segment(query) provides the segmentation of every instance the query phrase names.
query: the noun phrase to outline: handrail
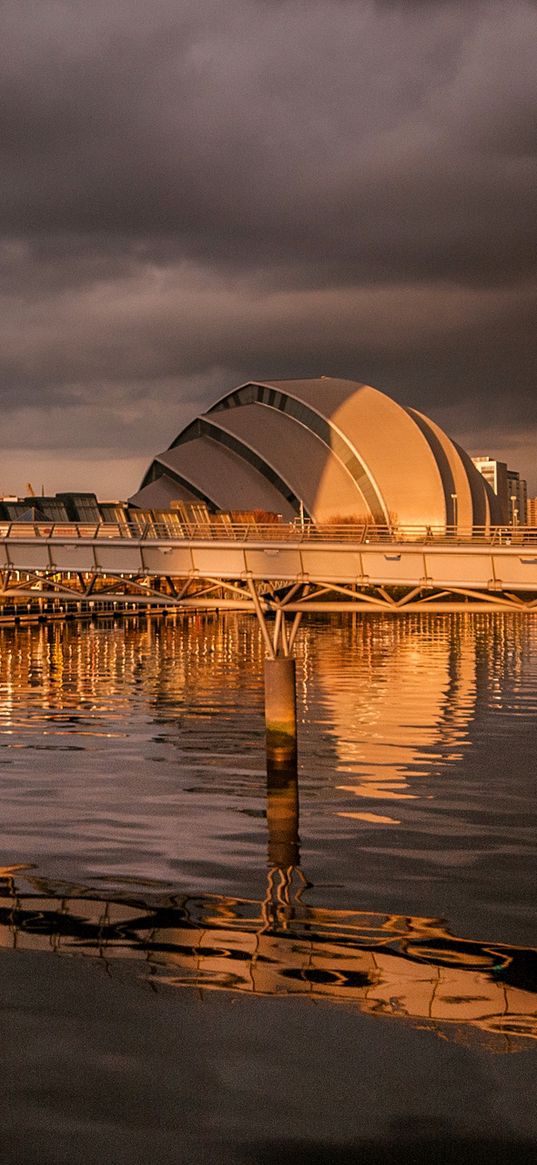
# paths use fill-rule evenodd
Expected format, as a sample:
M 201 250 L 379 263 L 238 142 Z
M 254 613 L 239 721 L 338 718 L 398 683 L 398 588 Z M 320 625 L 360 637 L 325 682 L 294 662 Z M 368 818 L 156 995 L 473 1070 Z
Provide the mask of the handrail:
M 295 543 L 330 542 L 376 543 L 434 545 L 537 546 L 537 526 L 510 525 L 458 528 L 442 526 L 395 526 L 347 523 L 280 522 L 264 523 L 222 521 L 217 514 L 210 521 L 201 523 L 187 522 L 173 515 L 169 521 L 155 521 L 106 523 L 55 522 L 43 520 L 32 522 L 0 521 L 0 542 L 8 540 L 57 540 L 73 544 L 86 541 L 167 541 L 171 542 L 196 541 L 264 542 L 271 541 Z

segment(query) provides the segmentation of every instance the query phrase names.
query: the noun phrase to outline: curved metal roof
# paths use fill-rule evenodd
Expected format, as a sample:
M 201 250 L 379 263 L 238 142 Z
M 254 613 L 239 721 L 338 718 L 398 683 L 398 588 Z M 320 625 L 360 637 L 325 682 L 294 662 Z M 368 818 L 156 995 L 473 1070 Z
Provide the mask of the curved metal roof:
M 261 509 L 277 511 L 287 518 L 302 511 L 319 522 L 341 518 L 413 525 L 481 525 L 498 520 L 496 498 L 467 455 L 432 421 L 414 409 L 405 409 L 384 393 L 366 384 L 323 376 L 317 379 L 249 382 L 229 392 L 180 432 L 167 450 L 156 456 L 131 502 L 137 505 L 169 504 L 174 481 L 179 499 L 189 493 L 206 501 L 212 509 Z M 162 501 L 157 502 L 159 482 L 162 478 Z

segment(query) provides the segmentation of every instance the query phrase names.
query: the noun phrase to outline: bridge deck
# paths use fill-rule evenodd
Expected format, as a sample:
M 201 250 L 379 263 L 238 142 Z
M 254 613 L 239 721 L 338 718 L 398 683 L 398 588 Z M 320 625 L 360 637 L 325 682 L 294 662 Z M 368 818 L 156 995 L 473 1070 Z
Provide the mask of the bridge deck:
M 467 531 L 446 531 L 427 528 L 398 529 L 364 526 L 320 526 L 277 523 L 266 525 L 222 523 L 216 520 L 203 526 L 186 528 L 177 522 L 126 526 L 37 523 L 13 523 L 0 526 L 0 598 L 42 595 L 46 591 L 85 599 L 111 593 L 119 602 L 121 588 L 134 601 L 162 604 L 252 608 L 252 582 L 270 606 L 270 593 L 287 590 L 285 602 L 287 611 L 343 609 L 358 602 L 407 609 L 426 603 L 445 610 L 447 604 L 478 596 L 483 602 L 537 610 L 537 536 L 537 529 L 517 526 Z

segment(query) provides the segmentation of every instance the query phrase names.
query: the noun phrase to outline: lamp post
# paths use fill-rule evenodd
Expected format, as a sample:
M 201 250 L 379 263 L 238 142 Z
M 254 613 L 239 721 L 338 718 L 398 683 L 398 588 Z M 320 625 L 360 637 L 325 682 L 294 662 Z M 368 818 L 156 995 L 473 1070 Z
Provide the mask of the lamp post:
M 518 515 L 518 511 L 516 507 L 517 498 L 515 494 L 510 496 L 511 506 L 511 523 L 514 530 L 517 524 Z
M 451 493 L 452 506 L 452 510 L 453 528 L 455 534 L 458 528 L 458 497 L 457 493 Z

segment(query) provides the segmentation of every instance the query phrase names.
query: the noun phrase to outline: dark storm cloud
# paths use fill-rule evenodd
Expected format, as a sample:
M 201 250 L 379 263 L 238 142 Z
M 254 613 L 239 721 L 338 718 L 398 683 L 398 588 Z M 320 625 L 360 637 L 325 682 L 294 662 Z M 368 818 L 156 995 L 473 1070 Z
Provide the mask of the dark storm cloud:
M 0 298 L 1 373 L 5 406 L 13 409 L 3 442 L 19 447 L 23 419 L 31 445 L 140 450 L 167 443 L 186 409 L 248 376 L 331 373 L 366 378 L 465 433 L 486 420 L 491 437 L 537 428 L 534 380 L 536 141 L 534 43 L 537 15 L 534 3 L 414 3 L 307 0 L 182 0 L 65 2 L 60 0 L 4 2 L 0 95 L 2 176 Z
M 141 239 L 160 256 L 162 236 L 176 252 L 206 261 L 250 265 L 263 260 L 297 263 L 299 279 L 321 262 L 347 279 L 426 274 L 487 281 L 508 278 L 530 263 L 523 233 L 532 226 L 531 170 L 526 151 L 534 125 L 531 97 L 536 88 L 530 35 L 531 9 L 476 8 L 482 20 L 444 4 L 424 21 L 422 11 L 382 11 L 369 5 L 287 3 L 278 9 L 252 3 L 155 5 L 141 16 L 137 5 L 50 5 L 42 1 L 15 10 L 16 34 L 6 38 L 7 67 L 3 72 L 5 221 L 8 231 L 89 234 L 106 232 Z

